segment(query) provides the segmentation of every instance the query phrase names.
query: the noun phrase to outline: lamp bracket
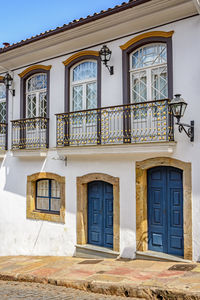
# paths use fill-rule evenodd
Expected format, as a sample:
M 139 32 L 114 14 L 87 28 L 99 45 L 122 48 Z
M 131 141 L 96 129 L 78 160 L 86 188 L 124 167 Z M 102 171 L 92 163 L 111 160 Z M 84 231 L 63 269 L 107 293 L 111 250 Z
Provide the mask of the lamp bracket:
M 110 75 L 113 75 L 114 73 L 114 67 L 112 66 L 110 66 L 106 64 L 105 65 L 109 71 Z
M 15 94 L 15 89 L 8 89 L 14 98 Z
M 178 129 L 180 133 L 183 131 L 185 132 L 188 137 L 189 137 L 191 142 L 195 141 L 194 140 L 194 121 L 191 121 L 189 126 L 189 124 L 186 124 L 178 122 L 176 124 L 178 125 Z M 189 129 L 184 128 L 186 127 Z
M 114 67 L 113 66 L 109 66 L 107 63 L 107 61 L 105 61 L 104 64 L 109 71 L 110 75 L 113 75 L 114 73 Z

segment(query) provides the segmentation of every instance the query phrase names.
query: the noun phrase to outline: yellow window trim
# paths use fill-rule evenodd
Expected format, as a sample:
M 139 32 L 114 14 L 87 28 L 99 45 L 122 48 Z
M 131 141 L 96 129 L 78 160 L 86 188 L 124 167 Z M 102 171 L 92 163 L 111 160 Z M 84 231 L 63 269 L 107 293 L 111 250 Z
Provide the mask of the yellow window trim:
M 26 208 L 26 215 L 28 219 L 39 220 L 44 220 L 52 222 L 63 223 L 64 225 L 65 221 L 65 177 L 56 174 L 45 172 L 41 172 L 28 176 L 27 177 L 27 187 Z M 60 183 L 60 185 L 61 197 L 60 195 L 61 206 L 59 215 L 57 214 L 42 212 L 38 211 L 35 209 L 36 187 L 36 181 L 40 179 L 53 179 Z
M 52 66 L 51 65 L 47 66 L 43 65 L 35 65 L 31 66 L 27 68 L 22 72 L 19 74 L 18 73 L 19 77 L 20 77 L 22 78 L 31 71 L 34 70 L 40 69 L 45 70 L 50 70 Z
M 89 51 L 82 51 L 74 54 L 64 61 L 63 62 L 64 65 L 66 66 L 74 60 L 80 57 L 86 56 L 90 55 L 98 57 L 99 56 L 99 52 L 97 51 L 87 50 Z
M 120 46 L 121 49 L 124 50 L 125 50 L 132 45 L 137 42 L 146 38 L 153 37 L 163 37 L 167 38 L 171 37 L 174 33 L 174 31 L 165 32 L 163 31 L 154 31 L 150 32 L 147 32 L 139 35 L 126 42 L 126 43 Z

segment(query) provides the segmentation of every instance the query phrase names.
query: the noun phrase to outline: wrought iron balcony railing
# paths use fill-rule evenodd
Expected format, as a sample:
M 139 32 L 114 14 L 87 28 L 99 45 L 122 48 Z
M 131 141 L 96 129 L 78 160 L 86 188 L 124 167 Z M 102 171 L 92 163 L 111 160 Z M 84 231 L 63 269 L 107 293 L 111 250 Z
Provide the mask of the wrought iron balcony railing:
M 0 150 L 7 150 L 7 127 L 8 127 L 6 123 L 0 123 Z
M 57 147 L 70 146 L 96 145 L 101 144 L 105 145 L 112 144 L 135 143 L 172 141 L 174 139 L 173 120 L 169 105 L 168 106 L 169 100 L 167 99 L 154 101 L 132 104 L 107 107 L 96 109 L 59 114 L 57 114 Z
M 49 144 L 49 119 L 47 118 L 41 117 L 37 117 L 35 118 L 24 119 L 16 120 L 12 121 L 12 149 L 33 149 L 48 148 Z

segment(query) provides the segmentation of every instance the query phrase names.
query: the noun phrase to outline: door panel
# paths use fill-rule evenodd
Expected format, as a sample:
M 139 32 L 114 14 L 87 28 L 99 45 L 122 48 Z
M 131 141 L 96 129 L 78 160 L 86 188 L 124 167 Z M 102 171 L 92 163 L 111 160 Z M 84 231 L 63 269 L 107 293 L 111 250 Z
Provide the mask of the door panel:
M 182 175 L 182 171 L 178 169 L 171 167 L 156 167 L 148 170 L 148 249 L 150 250 L 157 251 L 180 256 L 183 256 L 183 198 Z
M 98 181 L 94 183 L 90 183 L 88 186 L 88 200 L 89 198 L 88 205 L 88 227 L 90 228 L 88 237 L 89 241 L 89 243 L 100 246 L 102 243 L 102 236 L 101 232 L 102 222 L 102 204 L 103 206 L 102 199 L 102 192 L 101 185 Z
M 165 188 L 165 177 L 162 169 L 158 168 L 149 171 L 148 182 L 148 189 L 148 199 L 151 201 L 148 201 L 148 222 L 150 230 L 149 231 L 149 249 L 160 252 L 164 252 L 166 246 L 165 235 L 165 231 L 166 215 L 163 213 L 166 209 L 164 200 L 166 191 Z
M 109 185 L 104 183 L 105 187 L 104 200 L 104 243 L 106 247 L 112 248 L 113 246 L 113 186 L 109 184 Z
M 174 255 L 183 256 L 184 254 L 183 247 L 184 249 L 183 238 L 183 198 L 182 175 L 182 171 L 177 169 L 172 168 L 168 168 L 168 174 L 167 172 L 168 180 L 168 194 L 167 192 L 168 200 L 168 251 L 169 253 Z
M 88 243 L 91 244 L 104 247 L 113 248 L 113 186 L 105 182 L 99 181 L 95 181 L 88 184 Z

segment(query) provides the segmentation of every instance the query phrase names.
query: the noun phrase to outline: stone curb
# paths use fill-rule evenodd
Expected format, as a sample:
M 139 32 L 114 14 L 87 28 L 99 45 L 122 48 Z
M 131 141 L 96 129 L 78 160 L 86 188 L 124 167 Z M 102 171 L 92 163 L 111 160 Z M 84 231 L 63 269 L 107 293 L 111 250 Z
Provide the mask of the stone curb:
M 71 280 L 49 278 L 36 276 L 28 274 L 20 274 L 20 273 L 13 275 L 9 273 L 0 273 L 0 280 L 9 281 L 29 282 L 54 285 L 77 289 L 89 292 L 97 293 L 107 295 L 112 295 L 119 296 L 140 298 L 144 299 L 153 300 L 159 299 L 160 300 L 200 300 L 200 292 L 194 292 L 184 291 L 179 289 L 175 289 L 167 288 L 166 289 L 152 286 L 145 286 L 140 284 L 138 285 L 118 283 L 117 284 L 113 283 L 98 282 L 82 280 L 70 281 Z

